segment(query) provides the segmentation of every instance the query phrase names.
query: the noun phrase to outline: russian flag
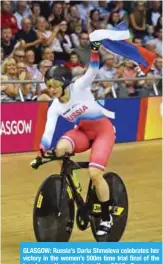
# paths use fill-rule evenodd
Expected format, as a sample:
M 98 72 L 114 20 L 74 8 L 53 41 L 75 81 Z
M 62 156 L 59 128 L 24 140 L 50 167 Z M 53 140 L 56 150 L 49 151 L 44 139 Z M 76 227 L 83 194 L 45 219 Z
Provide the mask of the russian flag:
M 133 61 L 138 64 L 141 69 L 144 73 L 146 73 L 150 70 L 153 63 L 156 57 L 156 55 L 152 52 L 146 49 L 139 45 L 136 45 L 129 41 L 129 33 L 127 25 L 125 22 L 122 22 L 113 29 L 115 30 L 109 30 L 109 34 L 107 29 L 106 31 L 105 29 L 105 35 L 104 32 L 97 32 L 101 30 L 98 30 L 94 31 L 93 39 L 97 39 L 102 41 L 103 46 L 110 51 L 116 54 L 120 55 Z M 112 34 L 110 34 L 110 31 L 112 31 Z M 127 31 L 128 33 L 128 38 L 127 35 Z M 90 39 L 92 42 L 91 38 Z

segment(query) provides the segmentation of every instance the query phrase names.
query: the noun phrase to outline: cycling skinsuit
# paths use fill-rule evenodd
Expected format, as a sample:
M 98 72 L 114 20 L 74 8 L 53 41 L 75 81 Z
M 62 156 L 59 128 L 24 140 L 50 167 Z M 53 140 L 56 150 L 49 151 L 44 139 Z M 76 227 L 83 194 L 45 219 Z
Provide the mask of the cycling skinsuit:
M 101 106 L 95 101 L 94 97 L 91 92 L 90 87 L 96 76 L 99 68 L 99 57 L 98 52 L 92 51 L 91 54 L 91 58 L 88 70 L 86 72 L 82 77 L 78 79 L 73 83 L 69 85 L 70 95 L 70 100 L 66 103 L 62 103 L 57 99 L 55 99 L 48 110 L 47 120 L 44 133 L 41 140 L 41 146 L 45 151 L 51 147 L 52 139 L 56 126 L 58 117 L 61 116 L 67 120 L 74 123 L 75 127 L 62 136 L 61 139 L 67 139 L 71 144 L 75 153 L 79 153 L 91 148 L 90 162 L 89 165 L 91 167 L 95 167 L 104 170 L 113 147 L 115 139 L 114 129 L 110 121 L 104 114 Z

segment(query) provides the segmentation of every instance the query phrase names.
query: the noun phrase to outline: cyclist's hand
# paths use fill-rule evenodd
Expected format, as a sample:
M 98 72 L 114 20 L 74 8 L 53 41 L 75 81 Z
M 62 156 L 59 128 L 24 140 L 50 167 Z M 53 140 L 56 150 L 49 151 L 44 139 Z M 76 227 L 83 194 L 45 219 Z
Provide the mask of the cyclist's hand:
M 100 41 L 95 41 L 91 42 L 91 49 L 94 51 L 98 51 L 100 47 L 101 43 Z
M 42 162 L 42 158 L 38 156 L 38 157 L 35 158 L 30 164 L 31 168 L 36 169 L 40 166 Z

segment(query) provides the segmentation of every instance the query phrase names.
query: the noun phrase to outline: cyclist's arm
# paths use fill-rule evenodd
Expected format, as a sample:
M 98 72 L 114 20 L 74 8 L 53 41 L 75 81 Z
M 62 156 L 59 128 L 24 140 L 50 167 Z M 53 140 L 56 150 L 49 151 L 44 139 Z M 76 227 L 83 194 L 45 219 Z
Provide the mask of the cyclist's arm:
M 90 61 L 88 69 L 84 75 L 75 81 L 74 85 L 75 89 L 83 89 L 81 90 L 85 89 L 90 85 L 91 85 L 95 78 L 98 72 L 99 67 L 99 63 L 100 59 L 99 60 L 99 55 L 98 51 L 93 51 L 92 49 L 91 54 Z
M 46 125 L 45 124 L 45 129 L 43 135 L 41 139 L 40 146 L 40 150 L 41 148 L 44 152 L 45 151 L 49 149 L 50 149 L 53 137 L 57 122 L 59 116 L 57 112 L 56 111 L 56 105 L 54 101 L 48 110 Z

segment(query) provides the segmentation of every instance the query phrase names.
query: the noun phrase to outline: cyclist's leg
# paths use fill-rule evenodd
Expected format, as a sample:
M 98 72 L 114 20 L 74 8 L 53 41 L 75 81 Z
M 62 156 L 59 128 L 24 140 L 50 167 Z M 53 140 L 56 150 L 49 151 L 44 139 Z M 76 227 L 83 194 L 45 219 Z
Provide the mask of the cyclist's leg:
M 56 148 L 56 154 L 57 156 L 61 156 L 65 154 L 66 153 L 79 153 L 84 151 L 88 149 L 89 149 L 90 145 L 88 137 L 82 132 L 77 129 L 73 129 L 64 134 L 58 142 Z
M 55 151 L 56 151 L 56 156 L 59 157 L 63 156 L 65 153 L 71 153 L 69 154 L 73 153 L 73 151 L 72 144 L 70 143 L 71 142 L 65 139 L 60 139 L 57 143 Z
M 92 146 L 91 150 L 91 154 L 89 166 L 89 170 L 90 176 L 94 185 L 96 189 L 96 193 L 98 198 L 101 203 L 102 209 L 102 221 L 104 222 L 112 219 L 108 219 L 108 202 L 110 197 L 108 184 L 107 183 L 103 176 L 104 171 L 110 156 L 111 155 L 114 144 L 115 138 L 114 130 L 111 124 L 107 127 L 107 131 L 101 131 L 101 132 L 95 140 Z M 102 235 L 106 233 L 102 231 L 106 229 L 107 225 L 106 226 L 102 226 L 102 230 L 99 230 L 98 235 Z
M 106 181 L 103 176 L 104 172 L 103 170 L 92 167 L 89 167 L 89 171 L 90 177 L 92 181 L 92 182 L 96 189 L 96 193 L 98 198 L 101 202 L 104 202 L 109 200 L 109 190 L 108 185 Z
M 111 155 L 115 140 L 115 135 L 114 130 L 112 124 L 107 123 L 106 126 L 107 126 L 105 131 L 104 132 L 102 128 L 101 131 L 96 138 L 93 143 L 91 149 L 91 153 L 89 166 L 89 170 L 90 176 L 93 182 L 96 187 L 97 193 L 99 200 L 104 201 L 108 200 L 109 196 L 109 190 L 105 180 L 103 177 L 103 174 L 106 166 Z

